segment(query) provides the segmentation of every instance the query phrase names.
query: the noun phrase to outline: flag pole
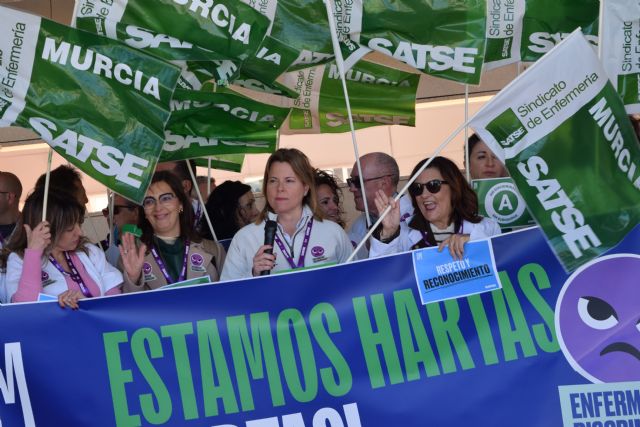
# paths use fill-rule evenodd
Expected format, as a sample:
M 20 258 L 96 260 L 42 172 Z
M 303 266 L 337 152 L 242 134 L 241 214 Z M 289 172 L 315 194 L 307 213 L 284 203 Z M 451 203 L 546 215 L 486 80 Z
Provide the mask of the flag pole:
M 42 214 L 42 221 L 46 220 L 47 207 L 48 203 L 48 195 L 50 180 L 51 167 L 52 163 L 52 159 L 53 149 L 49 148 L 48 156 L 46 173 L 45 175 L 44 194 Z
M 354 153 L 359 177 L 361 191 L 363 199 L 367 227 L 370 227 L 371 223 L 366 195 L 364 185 L 364 181 L 357 142 L 348 92 L 346 82 L 344 66 L 344 62 L 340 48 L 337 33 L 333 19 L 333 9 L 330 2 L 333 0 L 324 0 L 325 4 L 334 53 L 335 58 L 342 85 L 348 116 Z
M 207 195 L 209 196 L 211 193 L 211 159 L 209 156 L 207 159 L 207 168 L 208 166 L 207 175 Z
M 114 214 L 114 202 L 115 196 L 113 192 L 109 189 L 107 189 L 108 199 L 108 209 L 109 227 L 109 242 L 108 240 L 109 247 L 112 247 L 114 243 L 114 238 L 113 234 L 114 230 L 113 218 Z
M 185 160 L 197 195 L 199 201 L 202 207 L 203 213 L 205 217 L 208 226 L 214 241 L 218 242 L 218 239 L 213 228 L 211 221 L 197 183 L 195 175 L 190 163 L 188 160 Z
M 429 160 L 422 165 L 404 186 L 398 194 L 394 197 L 394 201 L 398 202 L 402 195 L 407 191 L 409 187 L 417 178 L 430 164 L 435 157 L 439 155 L 444 148 L 464 129 L 468 126 L 470 119 L 462 124 L 447 137 L 444 142 L 440 144 L 433 153 L 429 156 Z M 390 211 L 392 207 L 388 206 L 380 214 L 378 219 L 368 231 L 364 238 L 359 243 L 347 260 L 346 262 L 350 262 L 364 245 L 376 229 L 382 222 L 384 218 Z
M 469 182 L 471 181 L 470 172 L 470 157 L 468 139 L 468 124 L 464 129 L 464 143 L 465 165 L 465 169 L 467 181 Z M 464 115 L 464 119 L 465 123 L 468 123 L 469 107 L 469 86 L 465 83 L 465 92 Z

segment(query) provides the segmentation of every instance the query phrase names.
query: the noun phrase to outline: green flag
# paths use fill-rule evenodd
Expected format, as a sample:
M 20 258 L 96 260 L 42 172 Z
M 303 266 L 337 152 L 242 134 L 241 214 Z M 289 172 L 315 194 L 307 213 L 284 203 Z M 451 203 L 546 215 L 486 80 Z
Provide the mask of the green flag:
M 632 229 L 640 223 L 640 148 L 619 97 L 607 78 L 593 48 L 580 32 L 576 31 L 503 90 L 472 119 L 471 125 L 494 153 L 502 157 L 531 213 L 546 235 L 552 248 L 566 269 L 572 270 L 612 248 Z
M 148 186 L 164 141 L 164 126 L 169 116 L 169 103 L 179 75 L 179 69 L 166 62 L 117 42 L 55 23 L 35 16 L 0 7 L 3 25 L 0 31 L 0 49 L 3 65 L 0 69 L 0 126 L 16 125 L 33 129 L 60 154 L 84 172 L 116 192 L 136 202 L 141 202 Z
M 373 126 L 397 124 L 397 125 L 415 126 L 415 99 L 420 75 L 403 71 L 366 61 L 360 61 L 346 73 L 347 84 L 355 128 L 360 129 Z M 346 132 L 350 130 L 341 81 L 335 63 L 330 63 L 287 74 L 287 79 L 295 86 L 300 96 L 295 100 L 288 126 L 283 132 L 288 133 L 335 133 Z
M 200 1 L 196 0 L 164 0 L 144 1 L 112 0 L 98 2 L 94 0 L 77 0 L 74 12 L 75 27 L 122 41 L 136 48 L 145 50 L 166 59 L 189 60 L 213 60 L 226 59 L 242 61 L 254 54 L 265 36 L 270 23 L 268 18 L 242 2 L 235 0 Z
M 223 154 L 250 153 L 272 153 L 277 147 L 278 131 L 291 109 L 271 106 L 242 96 L 229 93 L 219 93 L 199 92 L 177 89 L 171 102 L 173 112 L 166 127 L 164 148 L 160 158 L 161 161 L 179 160 Z
M 486 36 L 486 2 L 482 0 L 457 1 L 451 0 L 432 1 L 416 0 L 364 0 L 348 1 L 342 0 L 342 23 L 348 23 L 351 39 L 356 42 L 394 58 L 428 74 L 464 83 L 479 84 L 485 54 Z
M 526 0 L 526 8 L 523 20 L 523 27 L 521 57 L 523 61 L 536 61 L 577 28 L 581 28 L 583 33 L 592 44 L 597 45 L 598 41 L 599 0 Z
M 209 167 L 209 166 L 213 169 L 223 170 L 235 172 L 241 172 L 245 156 L 244 154 L 228 154 L 226 155 L 210 156 L 206 158 L 201 158 L 195 159 L 197 166 L 204 167 Z
M 640 114 L 640 3 L 635 0 L 608 0 L 603 3 L 601 22 L 601 59 L 605 69 L 613 85 L 617 90 L 622 99 L 628 114 Z
M 522 33 L 523 17 L 525 9 L 525 0 L 492 0 L 487 2 L 487 19 L 486 32 L 487 42 L 484 61 L 484 68 L 487 70 L 510 64 L 519 62 L 521 45 Z

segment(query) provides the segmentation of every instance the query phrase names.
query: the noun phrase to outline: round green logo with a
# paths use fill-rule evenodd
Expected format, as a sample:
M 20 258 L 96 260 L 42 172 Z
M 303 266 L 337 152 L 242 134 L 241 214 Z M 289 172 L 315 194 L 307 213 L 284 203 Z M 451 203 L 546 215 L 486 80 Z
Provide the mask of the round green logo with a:
M 509 224 L 514 222 L 521 218 L 526 208 L 524 201 L 517 191 L 515 185 L 511 182 L 502 182 L 490 188 L 485 197 L 485 208 L 489 216 L 494 219 L 500 224 Z

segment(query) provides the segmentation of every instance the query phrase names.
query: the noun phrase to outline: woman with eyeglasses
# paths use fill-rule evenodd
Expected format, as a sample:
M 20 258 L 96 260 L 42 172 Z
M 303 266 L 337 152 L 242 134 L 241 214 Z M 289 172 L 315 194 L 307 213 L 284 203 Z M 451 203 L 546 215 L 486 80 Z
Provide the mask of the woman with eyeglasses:
M 238 279 L 276 272 L 341 263 L 346 261 L 352 251 L 352 245 L 344 230 L 337 223 L 323 220 L 323 216 L 317 205 L 317 199 L 314 178 L 314 170 L 306 156 L 298 149 L 279 149 L 270 156 L 267 162 L 264 175 L 263 187 L 266 203 L 257 221 L 242 228 L 232 240 L 222 275 L 222 280 Z M 264 244 L 267 221 L 275 226 L 274 245 Z
M 206 202 L 205 207 L 212 223 L 216 236 L 219 240 L 230 239 L 234 236 L 239 229 L 255 221 L 259 214 L 251 187 L 239 181 L 225 181 L 214 189 Z M 211 232 L 206 224 L 202 224 L 202 228 L 201 233 L 203 237 L 211 239 Z
M 8 299 L 13 302 L 39 301 L 41 294 L 57 297 L 61 307 L 79 308 L 78 301 L 81 299 L 121 293 L 122 273 L 108 263 L 102 250 L 91 244 L 82 234 L 81 225 L 84 219 L 85 209 L 72 193 L 59 190 L 49 192 L 46 213 L 46 221 L 41 221 L 44 202 L 44 189 L 37 189 L 26 198 L 22 213 L 22 218 L 13 237 L 8 244 L 6 250 L 10 252 L 7 262 L 6 282 Z
M 218 281 L 225 258 L 225 251 L 219 243 L 201 239 L 193 229 L 194 215 L 191 203 L 184 191 L 181 181 L 171 172 L 161 171 L 154 174 L 142 204 L 142 212 L 140 224 L 142 230 L 141 245 L 136 244 L 135 236 L 127 232 L 121 238 L 120 252 L 125 281 L 123 288 L 124 292 L 132 292 L 155 289 L 170 284 L 208 275 L 212 282 Z
M 501 230 L 495 221 L 478 215 L 478 203 L 477 196 L 456 165 L 450 160 L 444 157 L 435 157 L 429 165 L 416 179 L 409 189 L 410 196 L 415 209 L 415 215 L 405 224 L 400 224 L 399 205 L 380 191 L 376 194 L 375 203 L 381 213 L 390 204 L 392 208 L 371 240 L 370 252 L 372 257 L 426 247 L 438 246 L 440 250 L 448 246 L 451 255 L 458 259 L 462 257 L 465 243 L 470 240 L 481 239 L 500 234 Z M 428 159 L 424 159 L 415 166 L 411 176 L 415 174 Z

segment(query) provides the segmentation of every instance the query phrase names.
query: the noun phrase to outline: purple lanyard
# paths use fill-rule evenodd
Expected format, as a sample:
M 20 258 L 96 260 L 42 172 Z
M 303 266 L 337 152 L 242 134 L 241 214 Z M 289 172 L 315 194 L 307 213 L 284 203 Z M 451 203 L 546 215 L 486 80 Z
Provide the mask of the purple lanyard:
M 197 209 L 195 213 L 194 221 L 193 226 L 194 230 L 197 230 L 200 219 L 200 217 L 202 213 L 202 204 L 198 203 Z
M 90 291 L 84 282 L 76 268 L 68 252 L 64 251 L 63 253 L 71 272 L 66 272 L 63 268 L 52 255 L 49 255 L 49 259 L 52 264 L 64 275 L 70 276 L 73 282 L 75 282 L 79 287 L 84 296 L 89 298 L 93 296 Z
M 299 259 L 298 260 L 297 266 L 291 254 L 290 254 L 276 233 L 275 240 L 279 247 L 285 258 L 288 262 L 292 269 L 300 268 L 304 266 L 305 257 L 309 242 L 313 223 L 313 216 L 309 221 L 305 230 L 304 238 Z
M 155 261 L 160 269 L 168 285 L 174 283 L 170 276 L 166 267 L 156 248 L 152 244 L 151 248 L 151 252 Z M 190 245 L 189 239 L 185 243 L 185 249 L 183 261 L 183 265 L 179 276 L 176 282 L 180 282 L 186 280 L 186 272 L 187 266 L 188 256 Z

